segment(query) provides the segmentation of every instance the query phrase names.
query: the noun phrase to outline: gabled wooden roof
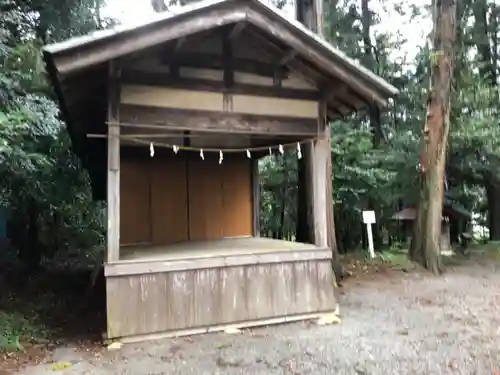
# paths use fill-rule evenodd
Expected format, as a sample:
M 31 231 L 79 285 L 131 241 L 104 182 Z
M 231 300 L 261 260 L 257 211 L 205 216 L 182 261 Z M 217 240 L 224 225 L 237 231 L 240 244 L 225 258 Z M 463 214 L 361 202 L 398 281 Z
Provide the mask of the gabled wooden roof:
M 45 46 L 43 50 L 43 56 L 76 152 L 81 158 L 85 167 L 89 170 L 106 159 L 106 142 L 87 139 L 85 133 L 105 133 L 107 103 L 108 61 L 125 58 L 158 48 L 162 49 L 175 44 L 179 41 L 226 28 L 232 28 L 232 33 L 236 35 L 242 30 L 253 36 L 253 41 L 275 60 L 301 75 L 316 86 L 328 104 L 328 117 L 333 118 L 346 115 L 374 103 L 381 108 L 386 106 L 389 99 L 399 93 L 396 88 L 349 57 L 297 21 L 289 19 L 280 11 L 260 0 L 206 0 L 182 7 L 176 12 L 157 13 L 149 22 L 136 25 L 125 25 Z M 105 170 L 101 168 L 90 173 L 92 179 L 105 179 Z
M 179 12 L 168 12 L 159 14 L 149 22 L 132 26 L 120 26 L 113 29 L 95 32 L 86 36 L 78 37 L 44 47 L 43 51 L 46 62 L 53 65 L 60 76 L 83 70 L 107 61 L 173 40 L 226 25 L 245 22 L 261 30 L 280 41 L 325 74 L 325 78 L 346 83 L 363 98 L 383 106 L 388 98 L 397 94 L 397 89 L 375 74 L 366 69 L 322 38 L 309 30 L 297 21 L 286 18 L 282 12 L 260 0 L 208 0 L 180 8 Z
M 457 204 L 454 205 L 450 203 L 444 202 L 443 207 L 443 216 L 452 217 L 456 219 L 470 218 L 471 214 L 467 211 L 461 205 Z M 412 206 L 409 206 L 400 211 L 394 213 L 391 217 L 392 220 L 405 221 L 412 221 L 416 219 L 416 207 Z

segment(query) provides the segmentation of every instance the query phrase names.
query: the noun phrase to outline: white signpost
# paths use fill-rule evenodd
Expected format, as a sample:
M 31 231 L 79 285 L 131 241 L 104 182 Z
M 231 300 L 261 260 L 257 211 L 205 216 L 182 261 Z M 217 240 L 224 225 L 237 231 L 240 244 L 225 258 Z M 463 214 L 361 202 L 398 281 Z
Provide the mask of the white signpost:
M 376 223 L 375 211 L 364 211 L 362 212 L 363 218 L 363 223 L 366 224 L 367 230 L 368 241 L 370 257 L 373 259 L 375 258 L 373 239 L 372 227 L 373 226 L 371 225 Z

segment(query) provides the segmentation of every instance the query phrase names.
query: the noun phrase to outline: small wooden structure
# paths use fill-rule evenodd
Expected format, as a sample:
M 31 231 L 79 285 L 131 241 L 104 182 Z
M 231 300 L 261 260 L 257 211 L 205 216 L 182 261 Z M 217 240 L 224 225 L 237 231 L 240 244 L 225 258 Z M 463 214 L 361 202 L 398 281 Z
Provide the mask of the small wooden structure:
M 108 337 L 133 339 L 204 332 L 231 326 L 244 327 L 316 317 L 336 310 L 330 250 L 327 246 L 326 209 L 326 160 L 330 147 L 324 135 L 328 131 L 327 122 L 371 105 L 385 106 L 389 97 L 397 94 L 395 88 L 360 66 L 297 22 L 287 19 L 277 10 L 258 0 L 219 0 L 201 2 L 184 8 L 177 14 L 163 14 L 147 24 L 104 31 L 45 47 L 44 57 L 77 153 L 90 174 L 95 199 L 107 199 L 108 226 L 105 271 L 107 290 Z M 311 230 L 309 244 L 259 238 L 259 199 L 257 159 L 289 145 L 295 153 L 301 143 L 307 150 L 309 219 Z
M 456 207 L 452 204 L 444 202 L 443 209 L 441 230 L 440 245 L 442 252 L 448 252 L 452 250 L 451 227 L 452 222 L 461 227 L 460 222 L 470 217 L 470 213 L 459 207 Z M 392 215 L 391 219 L 403 222 L 403 230 L 408 243 L 411 238 L 413 231 L 413 224 L 416 217 L 416 209 L 414 206 L 410 206 Z M 458 237 L 453 240 L 457 241 Z

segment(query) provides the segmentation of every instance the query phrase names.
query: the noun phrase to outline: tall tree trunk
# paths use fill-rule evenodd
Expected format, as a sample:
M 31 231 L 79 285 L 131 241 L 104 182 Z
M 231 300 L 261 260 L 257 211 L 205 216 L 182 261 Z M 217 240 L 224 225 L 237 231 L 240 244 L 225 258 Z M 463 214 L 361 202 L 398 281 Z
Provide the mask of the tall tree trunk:
M 488 21 L 488 4 L 487 0 L 475 0 L 472 5 L 474 17 L 474 26 L 473 31 L 474 39 L 479 55 L 481 63 L 479 69 L 480 74 L 482 78 L 493 86 L 496 86 L 497 82 L 497 73 L 495 63 L 492 58 L 492 51 L 490 45 L 490 37 Z
M 497 61 L 493 58 L 497 56 L 497 50 L 490 47 L 497 45 L 496 30 L 492 28 L 492 24 L 488 25 L 488 4 L 487 0 L 476 0 L 472 5 L 474 20 L 473 34 L 480 61 L 479 71 L 481 78 L 491 86 L 489 107 L 494 107 L 498 100 L 497 83 Z M 488 225 L 490 233 L 490 240 L 496 241 L 500 240 L 500 182 L 494 173 L 489 172 L 484 174 L 484 186 L 487 193 L 488 211 Z M 496 9 L 492 9 L 490 19 L 490 23 L 496 24 L 494 14 Z M 490 36 L 490 28 L 492 32 Z
M 442 264 L 440 254 L 440 241 L 444 184 L 444 174 L 448 136 L 450 125 L 450 110 L 455 53 L 454 49 L 456 34 L 456 0 L 433 0 L 434 24 L 433 40 L 434 50 L 431 56 L 431 84 L 427 106 L 427 117 L 423 132 L 420 183 L 420 194 L 410 255 L 413 260 L 417 261 L 435 274 L 440 274 L 442 270 Z
M 333 207 L 333 203 L 332 184 L 333 180 L 332 171 L 332 160 L 330 151 L 326 164 L 327 172 L 326 198 L 327 212 L 327 237 L 328 245 L 332 252 L 332 264 L 337 283 L 339 283 L 343 274 L 337 246 Z M 296 19 L 312 31 L 322 35 L 323 31 L 323 0 L 297 0 L 296 5 Z M 297 207 L 297 240 L 304 239 L 310 232 L 307 221 L 306 191 L 307 187 L 306 175 L 305 171 L 306 165 L 305 160 L 308 158 L 304 157 L 298 161 L 298 184 Z M 304 150 L 304 154 L 311 152 L 311 146 L 307 144 Z
M 369 7 L 369 0 L 362 0 L 361 4 L 362 18 L 362 34 L 364 54 L 363 60 L 365 66 L 370 70 L 375 71 L 376 64 L 376 60 L 374 56 L 374 47 L 371 38 L 370 31 L 372 20 L 371 13 Z M 368 109 L 370 125 L 372 136 L 373 147 L 378 148 L 384 139 L 384 136 L 381 125 L 381 120 L 380 111 L 376 104 L 371 104 Z M 375 249 L 381 249 L 382 241 L 380 234 L 380 222 L 377 221 L 374 225 L 373 237 Z M 376 206 L 374 200 L 370 198 L 368 198 L 367 208 L 376 212 Z
M 300 242 L 310 242 L 310 230 L 307 218 L 307 181 L 306 164 L 307 156 L 311 151 L 310 145 L 306 144 L 303 148 L 303 153 L 304 157 L 298 160 L 298 165 L 297 186 L 298 190 L 297 195 L 297 216 L 296 239 Z M 317 26 L 314 17 L 312 0 L 297 0 L 296 5 L 296 16 L 297 20 L 313 31 L 317 30 Z
M 489 238 L 492 241 L 500 241 L 500 183 L 495 178 L 488 176 L 485 180 L 485 187 L 487 195 L 488 207 L 488 216 Z

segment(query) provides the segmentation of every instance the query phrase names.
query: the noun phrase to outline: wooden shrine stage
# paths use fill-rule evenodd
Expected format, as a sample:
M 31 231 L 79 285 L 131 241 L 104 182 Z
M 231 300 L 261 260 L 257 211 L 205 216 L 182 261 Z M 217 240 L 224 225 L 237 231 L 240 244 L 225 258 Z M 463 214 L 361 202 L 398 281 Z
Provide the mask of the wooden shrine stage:
M 125 246 L 121 248 L 119 261 L 105 264 L 108 312 L 108 339 L 121 338 L 128 342 L 154 338 L 177 336 L 221 330 L 230 327 L 248 327 L 313 318 L 335 311 L 336 304 L 332 286 L 331 251 L 314 245 L 263 238 L 243 237 L 199 242 L 185 242 L 167 246 Z

